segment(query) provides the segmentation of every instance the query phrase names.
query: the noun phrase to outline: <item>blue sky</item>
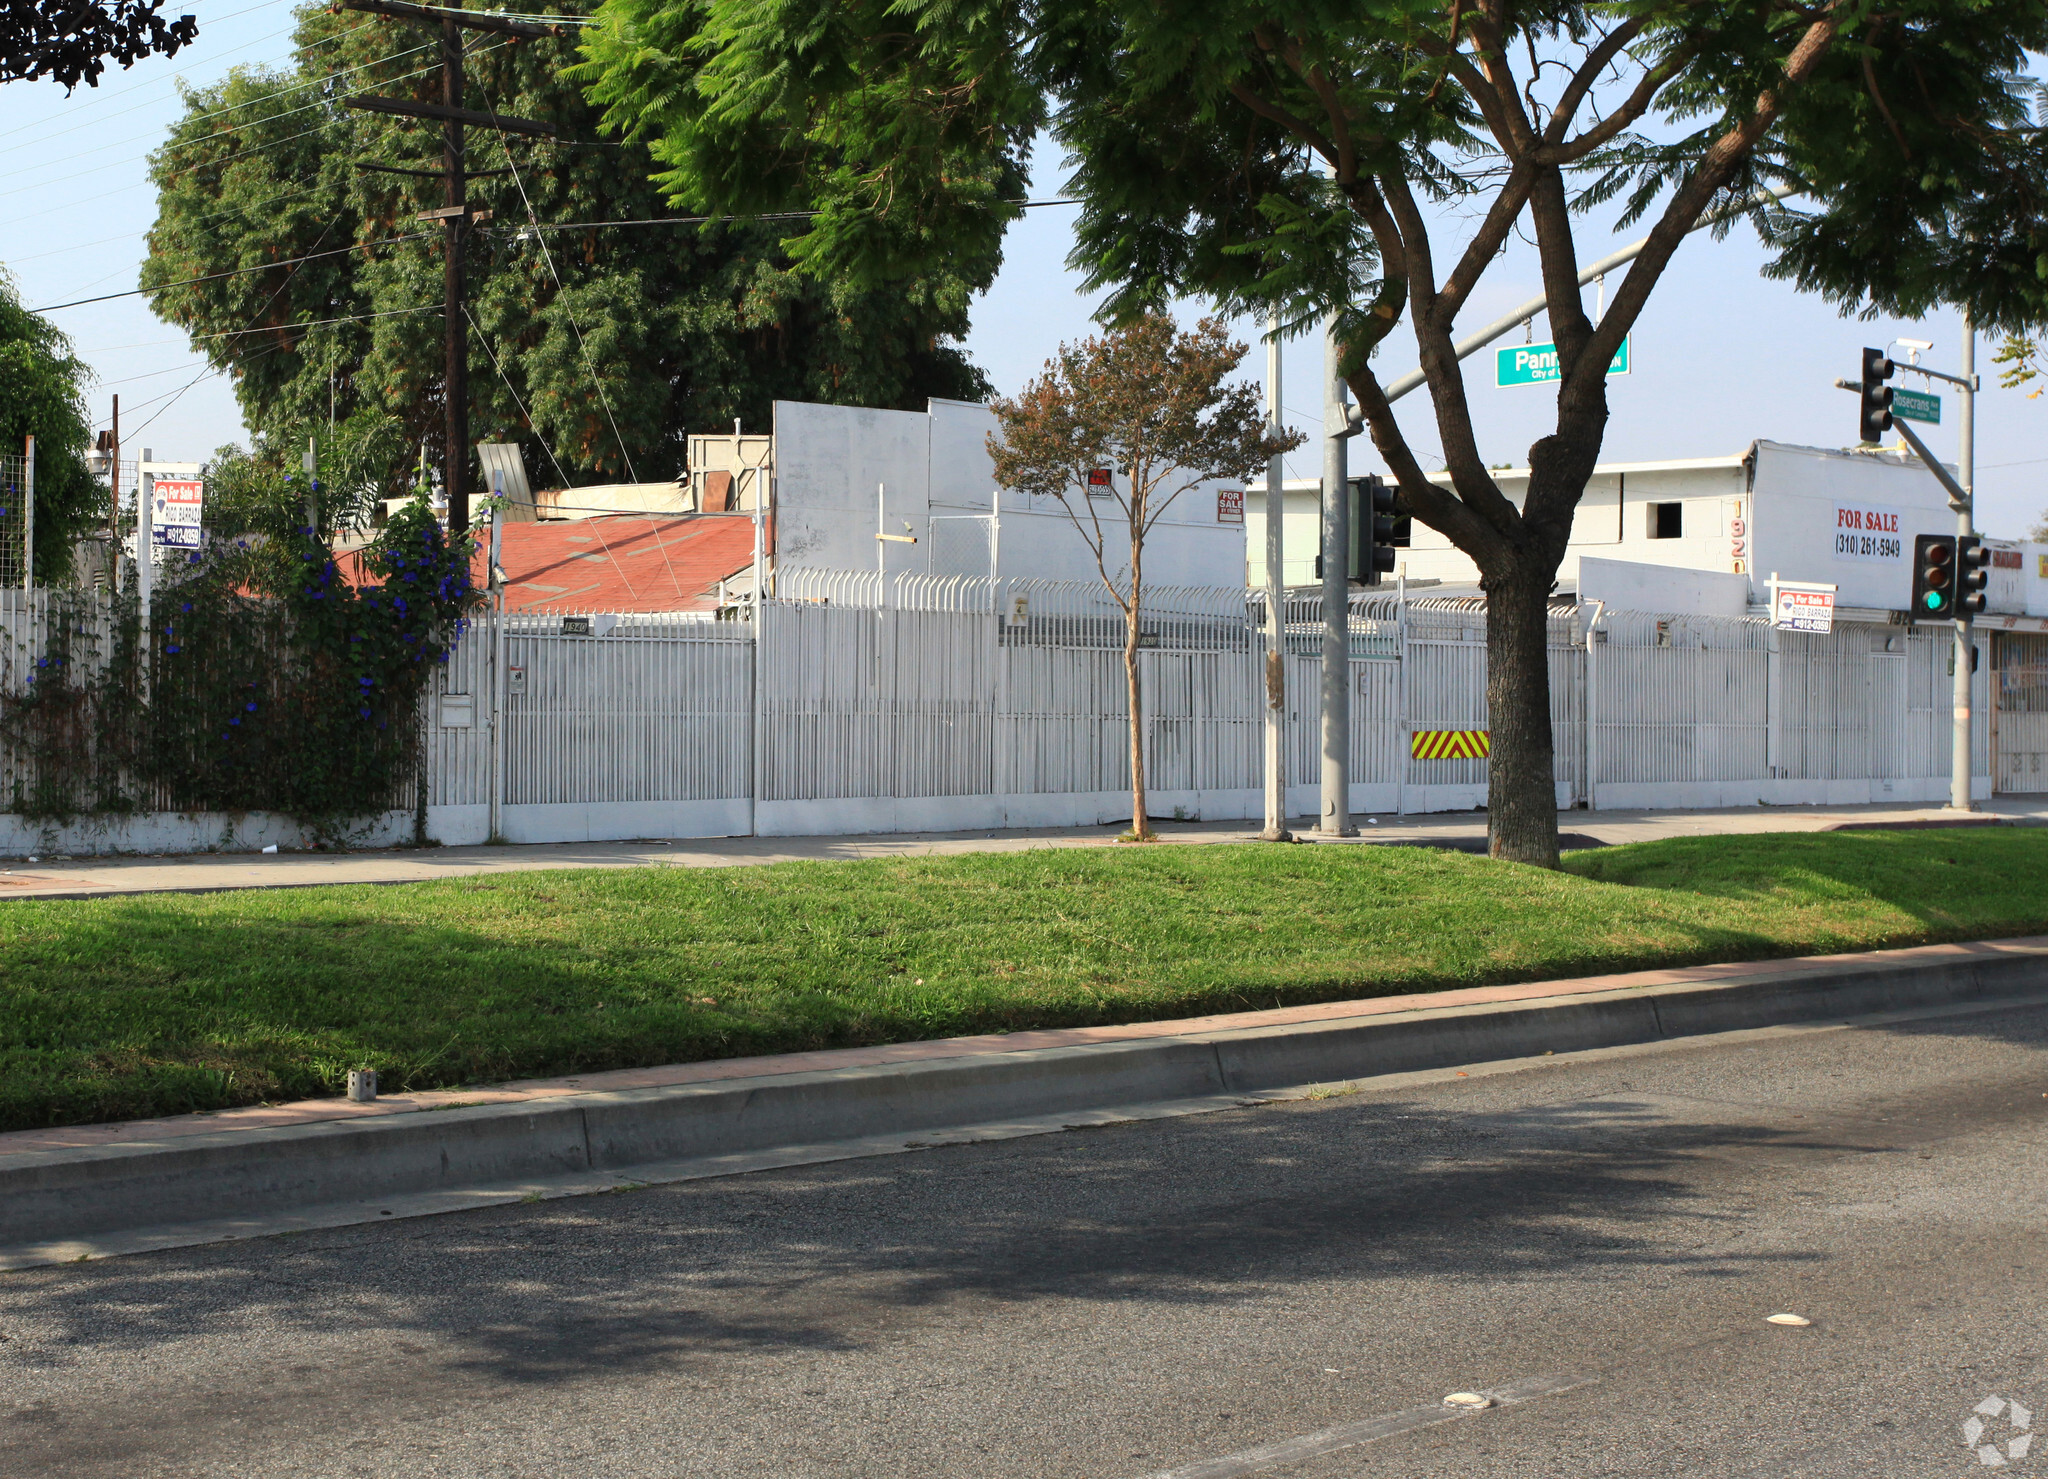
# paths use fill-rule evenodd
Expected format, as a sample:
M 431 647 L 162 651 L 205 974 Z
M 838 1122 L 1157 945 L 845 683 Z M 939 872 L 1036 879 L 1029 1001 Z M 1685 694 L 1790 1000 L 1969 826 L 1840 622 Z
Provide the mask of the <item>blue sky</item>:
M 1634 332 L 1634 372 L 1611 382 L 1607 459 L 1640 460 L 1737 452 L 1755 438 L 1838 447 L 1854 438 L 1855 401 L 1831 383 L 1856 371 L 1860 346 L 1902 336 L 1934 341 L 1928 364 L 1956 368 L 1961 322 L 1947 313 L 1921 323 L 1859 322 L 1760 274 L 1766 255 L 1745 227 L 1718 242 L 1697 234 L 1682 249 Z M 154 208 L 144 160 L 178 112 L 177 78 L 206 86 L 234 64 L 281 63 L 289 49 L 291 6 L 283 1 L 195 0 L 201 38 L 172 62 L 152 59 L 68 96 L 47 81 L 0 86 L 0 256 L 31 308 L 132 288 Z M 124 452 L 147 445 L 162 459 L 197 459 L 244 434 L 231 392 L 175 330 L 154 318 L 137 296 L 52 313 L 101 378 L 90 402 L 104 420 L 112 392 L 121 394 Z M 1063 263 L 1071 245 L 1071 208 L 1031 210 L 1008 237 L 1004 272 L 975 312 L 968 349 L 1003 392 L 1014 392 L 1062 342 L 1090 333 L 1093 303 Z M 2020 535 L 2048 508 L 2048 402 L 1998 388 L 1989 364 L 1993 345 L 1980 342 L 1977 364 L 1987 383 L 1978 412 L 1979 525 L 1994 534 Z M 1466 362 L 1486 460 L 1521 463 L 1531 442 L 1550 428 L 1551 396 L 1541 388 L 1495 389 L 1489 355 Z M 1462 320 L 1467 328 L 1489 321 L 1540 291 L 1532 251 L 1517 242 L 1493 265 Z M 1285 396 L 1292 423 L 1313 434 L 1320 425 L 1321 346 L 1312 340 L 1288 345 Z M 1596 215 L 1580 223 L 1581 258 L 1589 261 L 1637 236 Z M 1402 423 L 1426 461 L 1438 447 L 1425 395 L 1418 393 L 1402 403 Z M 1922 430 L 1939 454 L 1955 456 L 1955 396 L 1946 394 L 1941 427 Z M 1033 198 L 1056 196 L 1060 161 L 1049 153 L 1039 159 Z M 1414 364 L 1397 332 L 1382 365 L 1388 379 Z M 1317 453 L 1313 442 L 1291 458 L 1291 474 L 1314 475 Z M 1259 374 L 1264 357 L 1256 352 L 1246 368 Z M 1370 452 L 1354 441 L 1354 466 Z

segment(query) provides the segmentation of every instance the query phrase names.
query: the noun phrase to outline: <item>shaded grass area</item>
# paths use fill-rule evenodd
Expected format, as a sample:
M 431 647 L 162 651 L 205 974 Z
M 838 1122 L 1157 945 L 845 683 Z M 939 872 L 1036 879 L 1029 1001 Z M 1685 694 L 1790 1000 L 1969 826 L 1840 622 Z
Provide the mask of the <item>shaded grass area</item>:
M 1436 849 L 1177 845 L 731 868 L 531 872 L 418 884 L 0 904 L 0 1129 L 92 1122 L 338 1093 L 350 1066 L 376 1066 L 388 1092 L 717 1057 L 1039 1027 L 1100 1024 L 1638 968 L 2048 932 L 2048 830 L 1767 835 L 1670 840 L 1575 854 L 1558 874 Z

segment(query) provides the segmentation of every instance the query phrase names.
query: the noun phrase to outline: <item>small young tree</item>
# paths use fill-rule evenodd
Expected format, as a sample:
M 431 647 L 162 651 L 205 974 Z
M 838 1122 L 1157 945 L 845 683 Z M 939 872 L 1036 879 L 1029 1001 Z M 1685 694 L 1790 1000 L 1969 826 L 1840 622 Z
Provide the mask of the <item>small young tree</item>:
M 97 486 L 86 460 L 92 441 L 92 421 L 84 396 L 93 379 L 91 369 L 75 354 L 70 341 L 53 323 L 23 307 L 11 278 L 0 267 L 0 455 L 22 455 L 26 436 L 36 437 L 35 514 L 35 569 L 40 582 L 59 583 L 70 570 L 73 541 L 94 524 L 104 509 L 104 492 Z
M 1057 499 L 1092 553 L 1102 582 L 1123 613 L 1134 838 L 1149 841 L 1139 652 L 1143 603 L 1143 552 L 1147 535 L 1179 495 L 1209 480 L 1246 478 L 1272 454 L 1301 444 L 1300 432 L 1275 440 L 1266 428 L 1255 386 L 1224 383 L 1248 352 L 1212 317 L 1185 334 L 1164 314 L 1146 314 L 1100 338 L 1061 348 L 1016 399 L 991 402 L 1001 430 L 987 439 L 999 485 Z

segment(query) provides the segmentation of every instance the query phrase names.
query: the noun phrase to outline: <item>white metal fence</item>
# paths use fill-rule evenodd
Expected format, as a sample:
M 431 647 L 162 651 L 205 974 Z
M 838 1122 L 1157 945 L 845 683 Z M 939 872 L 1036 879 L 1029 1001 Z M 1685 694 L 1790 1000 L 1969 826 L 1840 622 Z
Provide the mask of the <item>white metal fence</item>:
M 1104 590 L 1085 584 L 817 571 L 784 574 L 778 597 L 732 621 L 517 617 L 506 624 L 500 832 L 512 841 L 750 831 L 766 835 L 1094 823 L 1127 818 L 1129 777 L 1123 615 Z M 1564 607 L 1552 614 L 1550 647 L 1558 804 L 1636 807 L 1940 799 L 1947 792 L 1947 641 L 1908 628 L 1849 625 L 1824 638 L 1774 632 L 1766 622 L 1605 612 L 1588 638 L 1583 614 Z M 1139 644 L 1148 780 L 1154 814 L 1224 818 L 1259 814 L 1265 612 L 1255 592 L 1164 588 L 1148 593 Z M 1410 758 L 1415 731 L 1486 729 L 1484 612 L 1477 602 L 1373 595 L 1352 601 L 1351 776 L 1354 811 L 1417 812 L 1473 807 L 1485 799 L 1485 760 Z M 486 835 L 492 627 L 485 622 L 447 673 L 455 725 L 436 731 L 431 797 L 447 841 Z M 1288 802 L 1297 815 L 1317 811 L 1321 608 L 1316 598 L 1289 601 L 1286 617 Z M 1978 747 L 1988 775 L 1988 729 Z
M 1127 818 L 1129 779 L 1122 613 L 1099 586 L 1026 581 L 813 572 L 783 577 L 778 597 L 718 620 L 698 616 L 518 615 L 477 621 L 443 672 L 429 712 L 429 831 L 445 842 L 853 832 L 1098 823 Z M 1850 624 L 1825 637 L 1775 632 L 1766 622 L 1606 612 L 1588 634 L 1585 610 L 1557 609 L 1550 624 L 1553 725 L 1559 803 L 1603 808 L 1931 800 L 1946 796 L 1950 715 L 1947 634 Z M 1164 588 L 1148 593 L 1139 642 L 1147 772 L 1155 814 L 1227 818 L 1260 814 L 1265 612 L 1255 592 Z M 1410 758 L 1415 731 L 1486 729 L 1484 613 L 1477 601 L 1356 597 L 1351 619 L 1351 801 L 1358 814 L 1466 809 L 1485 800 L 1486 761 Z M 1291 812 L 1318 811 L 1320 601 L 1305 598 L 1285 611 L 1287 763 Z M 41 596 L 0 598 L 0 685 L 19 689 L 43 644 Z M 2036 749 L 2037 673 L 2003 685 L 2013 736 Z M 1978 773 L 1989 776 L 1992 725 L 1978 726 Z M 1976 703 L 1990 711 L 1987 662 Z

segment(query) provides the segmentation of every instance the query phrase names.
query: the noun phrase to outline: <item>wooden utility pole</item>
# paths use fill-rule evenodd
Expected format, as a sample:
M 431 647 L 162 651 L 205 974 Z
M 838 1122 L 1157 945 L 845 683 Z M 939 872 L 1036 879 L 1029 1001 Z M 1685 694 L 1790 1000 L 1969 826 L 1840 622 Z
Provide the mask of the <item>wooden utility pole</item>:
M 463 30 L 474 29 L 508 35 L 516 40 L 570 35 L 568 27 L 535 24 L 448 8 L 401 3 L 397 0 L 335 0 L 333 10 L 371 13 L 439 26 L 443 101 L 438 105 L 403 99 L 355 96 L 344 100 L 348 107 L 395 116 L 438 121 L 442 125 L 444 207 L 420 214 L 420 220 L 441 220 L 444 230 L 444 428 L 443 475 L 450 535 L 466 532 L 469 524 L 468 474 L 469 415 L 465 254 L 469 227 L 489 218 L 489 211 L 472 211 L 467 203 L 464 146 L 465 125 L 553 138 L 558 131 L 550 124 L 469 110 L 464 107 Z

